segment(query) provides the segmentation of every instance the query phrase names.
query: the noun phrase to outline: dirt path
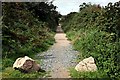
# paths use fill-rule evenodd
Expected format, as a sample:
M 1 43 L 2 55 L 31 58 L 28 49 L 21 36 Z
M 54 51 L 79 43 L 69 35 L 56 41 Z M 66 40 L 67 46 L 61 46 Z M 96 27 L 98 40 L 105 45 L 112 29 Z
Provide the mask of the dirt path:
M 47 51 L 40 55 L 38 56 L 43 56 L 42 63 L 43 61 L 42 69 L 47 70 L 45 71 L 50 71 L 51 78 L 70 78 L 68 68 L 69 68 L 76 65 L 75 60 L 77 53 L 77 51 L 73 50 L 72 45 L 71 46 L 70 41 L 67 40 L 66 35 L 67 34 L 61 33 L 56 33 L 55 37 L 56 43 Z M 58 26 L 57 32 L 62 32 L 61 26 Z

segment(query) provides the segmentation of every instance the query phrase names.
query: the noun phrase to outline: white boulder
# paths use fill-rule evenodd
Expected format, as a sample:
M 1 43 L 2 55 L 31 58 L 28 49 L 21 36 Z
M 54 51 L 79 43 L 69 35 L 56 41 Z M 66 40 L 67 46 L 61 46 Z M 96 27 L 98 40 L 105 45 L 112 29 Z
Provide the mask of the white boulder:
M 15 63 L 13 64 L 13 68 L 16 69 L 21 70 L 27 72 L 35 71 L 39 71 L 41 69 L 39 64 L 36 63 L 35 60 L 32 59 L 27 56 L 26 56 L 24 57 L 23 57 L 16 59 Z
M 92 57 L 88 57 L 90 58 L 87 58 L 81 61 L 76 65 L 75 70 L 80 71 L 96 71 L 97 69 L 97 67 L 94 61 L 94 58 Z

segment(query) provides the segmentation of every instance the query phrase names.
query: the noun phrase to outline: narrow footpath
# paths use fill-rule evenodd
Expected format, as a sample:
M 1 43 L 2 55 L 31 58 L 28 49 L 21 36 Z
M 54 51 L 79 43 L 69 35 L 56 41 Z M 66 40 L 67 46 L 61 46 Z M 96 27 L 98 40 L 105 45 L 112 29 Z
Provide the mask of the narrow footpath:
M 55 38 L 54 36 L 56 42 L 48 51 L 44 52 L 43 53 L 38 55 L 38 56 L 42 56 L 43 57 L 42 59 L 43 65 L 41 65 L 42 69 L 47 70 L 45 71 L 50 71 L 50 72 L 51 77 L 49 78 L 70 78 L 70 76 L 69 71 L 68 71 L 70 67 L 74 67 L 76 65 L 75 60 L 77 56 L 77 54 L 78 52 L 74 50 L 73 49 L 71 44 L 70 41 L 67 40 L 65 32 L 64 34 L 61 28 L 61 26 L 58 26 L 56 36 L 55 34 Z

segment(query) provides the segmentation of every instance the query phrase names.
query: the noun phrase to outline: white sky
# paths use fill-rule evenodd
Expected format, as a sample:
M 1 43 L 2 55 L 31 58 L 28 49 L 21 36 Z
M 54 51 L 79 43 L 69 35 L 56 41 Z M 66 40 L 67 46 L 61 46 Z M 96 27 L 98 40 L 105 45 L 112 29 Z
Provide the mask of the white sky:
M 100 4 L 101 6 L 105 6 L 110 2 L 114 3 L 115 2 L 120 1 L 118 0 L 54 0 L 53 4 L 58 7 L 57 10 L 58 11 L 63 15 L 65 15 L 71 12 L 75 12 L 79 11 L 79 4 L 80 6 L 83 2 L 87 3 L 90 2 L 93 4 Z

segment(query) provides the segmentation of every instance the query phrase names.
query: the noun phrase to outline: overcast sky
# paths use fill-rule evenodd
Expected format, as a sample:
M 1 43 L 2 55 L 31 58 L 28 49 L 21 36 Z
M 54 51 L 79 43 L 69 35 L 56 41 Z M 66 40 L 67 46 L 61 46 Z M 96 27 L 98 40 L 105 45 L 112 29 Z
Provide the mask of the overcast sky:
M 54 0 L 53 4 L 58 7 L 57 10 L 58 11 L 63 15 L 65 15 L 71 12 L 75 12 L 79 11 L 79 5 L 83 3 L 84 1 L 86 3 L 91 2 L 93 4 L 100 4 L 101 6 L 105 6 L 110 2 L 114 3 L 115 2 L 120 1 L 118 0 Z

